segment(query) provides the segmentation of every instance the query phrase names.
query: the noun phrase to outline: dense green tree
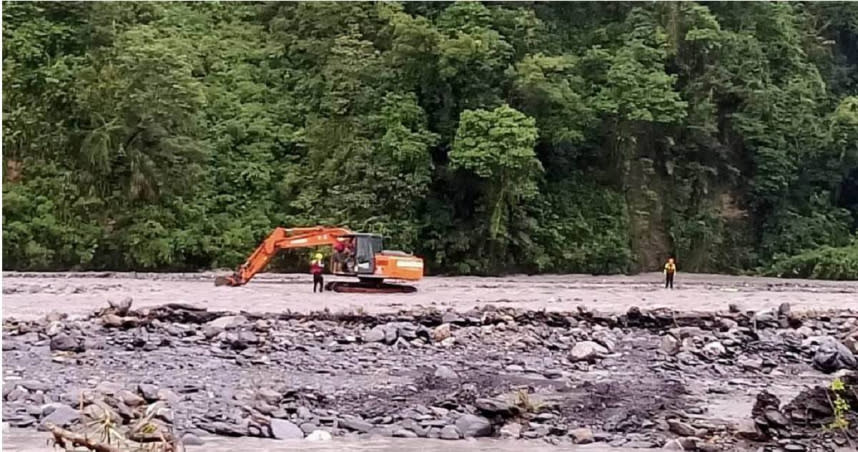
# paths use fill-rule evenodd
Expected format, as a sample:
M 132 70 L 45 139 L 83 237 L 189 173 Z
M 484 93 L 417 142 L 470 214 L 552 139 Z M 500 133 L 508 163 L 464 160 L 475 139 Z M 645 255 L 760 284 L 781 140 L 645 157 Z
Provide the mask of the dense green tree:
M 858 7 L 850 3 L 615 2 L 457 3 L 238 3 L 6 2 L 3 6 L 3 224 L 5 269 L 197 269 L 237 265 L 275 225 L 336 224 L 387 235 L 390 245 L 423 255 L 430 271 L 490 274 L 512 271 L 613 273 L 656 269 L 671 254 L 684 270 L 741 272 L 765 269 L 775 274 L 829 278 L 854 278 L 854 238 L 858 217 Z M 283 268 L 304 268 L 297 252 L 275 262 Z

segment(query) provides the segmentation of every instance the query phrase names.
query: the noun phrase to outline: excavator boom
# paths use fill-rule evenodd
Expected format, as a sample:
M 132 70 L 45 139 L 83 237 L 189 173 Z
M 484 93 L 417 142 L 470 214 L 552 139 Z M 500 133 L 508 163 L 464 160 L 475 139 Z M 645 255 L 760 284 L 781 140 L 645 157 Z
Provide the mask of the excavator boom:
M 237 268 L 233 275 L 229 276 L 216 278 L 215 282 L 218 286 L 222 285 L 237 286 L 244 285 L 266 266 L 277 252 L 283 249 L 311 247 L 336 244 L 337 237 L 353 233 L 343 228 L 320 227 L 298 228 L 284 228 L 278 227 L 273 230 L 244 263 Z

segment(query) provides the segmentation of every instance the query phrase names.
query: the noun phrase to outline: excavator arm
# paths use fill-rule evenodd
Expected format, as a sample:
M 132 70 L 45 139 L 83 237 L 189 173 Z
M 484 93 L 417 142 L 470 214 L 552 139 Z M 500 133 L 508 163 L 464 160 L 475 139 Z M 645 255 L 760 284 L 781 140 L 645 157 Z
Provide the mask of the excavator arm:
M 264 269 L 271 259 L 282 249 L 312 247 L 328 245 L 333 245 L 337 242 L 337 238 L 343 235 L 353 234 L 348 230 L 343 228 L 318 226 L 306 228 L 275 228 L 250 256 L 245 263 L 239 266 L 231 276 L 217 277 L 215 281 L 216 285 L 240 286 L 246 284 L 256 274 Z

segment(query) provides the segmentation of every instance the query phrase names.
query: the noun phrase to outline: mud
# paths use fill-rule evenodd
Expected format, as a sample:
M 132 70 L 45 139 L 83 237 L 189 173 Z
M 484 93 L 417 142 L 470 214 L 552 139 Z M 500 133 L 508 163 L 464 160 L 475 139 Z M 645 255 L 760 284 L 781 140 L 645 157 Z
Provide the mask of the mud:
M 679 311 L 697 310 L 710 311 L 723 310 L 732 302 L 748 310 L 766 309 L 788 301 L 796 311 L 858 308 L 858 282 L 832 282 L 678 273 L 674 291 L 664 291 L 661 273 L 626 276 L 549 275 L 541 276 L 515 276 L 495 278 L 460 277 L 428 277 L 416 283 L 419 292 L 412 294 L 313 294 L 310 276 L 291 274 L 261 274 L 243 287 L 213 287 L 214 276 L 227 272 L 184 274 L 95 273 L 42 274 L 6 272 L 3 276 L 3 315 L 19 318 L 34 318 L 54 310 L 82 314 L 104 306 L 107 301 L 132 296 L 137 307 L 183 302 L 218 310 L 265 312 L 295 311 L 304 313 L 325 309 L 333 311 L 358 310 L 375 313 L 423 307 L 464 311 L 489 303 L 533 310 L 570 311 L 581 305 L 608 312 L 624 312 L 632 306 L 647 308 L 664 307 Z

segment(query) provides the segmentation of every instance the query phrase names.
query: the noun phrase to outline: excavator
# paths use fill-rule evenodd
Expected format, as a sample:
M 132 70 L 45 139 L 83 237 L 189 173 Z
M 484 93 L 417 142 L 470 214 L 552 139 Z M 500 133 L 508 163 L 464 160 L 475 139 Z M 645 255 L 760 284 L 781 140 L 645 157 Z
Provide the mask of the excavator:
M 416 281 L 423 277 L 423 259 L 401 251 L 383 250 L 383 236 L 375 234 L 353 232 L 345 228 L 335 227 L 315 226 L 302 228 L 275 228 L 242 265 L 240 265 L 231 276 L 218 276 L 215 280 L 215 286 L 241 286 L 250 281 L 258 272 L 262 271 L 269 262 L 280 250 L 324 246 L 334 246 L 338 243 L 348 244 L 350 250 L 354 250 L 345 266 L 342 262 L 332 263 L 333 274 L 339 276 L 357 277 L 359 281 L 334 281 L 326 284 L 326 290 L 337 292 L 364 293 L 411 293 L 417 291 L 414 286 L 384 283 L 385 279 Z

